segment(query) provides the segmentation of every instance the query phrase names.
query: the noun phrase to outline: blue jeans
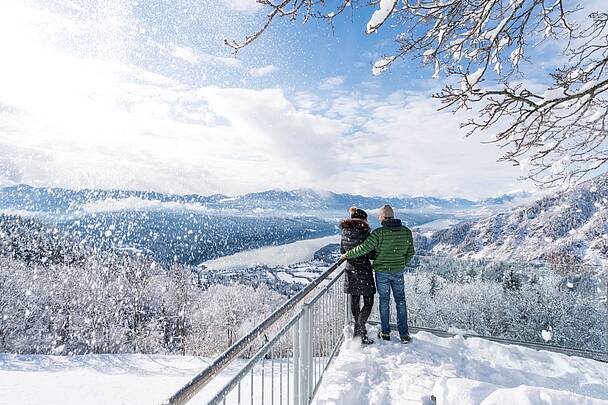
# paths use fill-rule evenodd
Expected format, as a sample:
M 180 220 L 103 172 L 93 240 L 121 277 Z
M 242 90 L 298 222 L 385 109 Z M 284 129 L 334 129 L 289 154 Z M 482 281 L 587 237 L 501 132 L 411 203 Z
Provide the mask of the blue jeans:
M 409 335 L 407 315 L 407 307 L 405 298 L 404 283 L 404 272 L 393 273 L 391 272 L 375 272 L 375 276 L 377 288 L 379 295 L 379 307 L 381 323 L 381 329 L 384 334 L 389 334 L 391 329 L 390 326 L 390 311 L 389 306 L 390 294 L 391 288 L 396 305 L 397 315 L 397 325 L 400 336 L 404 336 Z

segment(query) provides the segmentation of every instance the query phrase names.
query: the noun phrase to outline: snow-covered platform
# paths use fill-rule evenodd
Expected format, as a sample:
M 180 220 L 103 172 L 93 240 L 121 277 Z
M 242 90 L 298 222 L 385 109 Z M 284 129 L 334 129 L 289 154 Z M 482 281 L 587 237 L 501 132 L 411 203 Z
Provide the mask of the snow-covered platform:
M 344 343 L 338 356 L 325 375 L 315 401 L 318 405 L 341 404 L 354 405 L 417 404 L 432 405 L 431 395 L 435 396 L 439 405 L 498 404 L 553 404 L 608 404 L 608 363 L 502 344 L 476 338 L 441 338 L 426 332 L 417 332 L 412 344 L 405 346 L 395 341 L 389 342 L 377 341 L 374 345 L 363 348 L 350 340 Z M 91 355 L 67 357 L 57 356 L 0 354 L 0 405 L 76 405 L 155 404 L 161 402 L 210 363 L 207 359 L 184 356 L 146 355 Z M 243 364 L 239 361 L 231 366 L 207 387 L 191 402 L 195 405 L 203 404 L 229 380 Z M 370 328 L 370 334 L 375 334 L 375 328 Z
M 437 404 L 445 405 L 536 404 L 608 404 L 608 364 L 597 361 L 511 345 L 505 345 L 477 338 L 441 338 L 426 332 L 417 332 L 411 345 L 403 345 L 394 338 L 391 342 L 378 341 L 373 345 L 364 348 L 350 340 L 345 343 L 334 363 L 326 373 L 316 399 L 317 405 L 340 404 L 350 405 L 383 404 L 433 404 L 430 396 L 435 395 Z M 375 335 L 376 329 L 372 328 L 369 335 Z

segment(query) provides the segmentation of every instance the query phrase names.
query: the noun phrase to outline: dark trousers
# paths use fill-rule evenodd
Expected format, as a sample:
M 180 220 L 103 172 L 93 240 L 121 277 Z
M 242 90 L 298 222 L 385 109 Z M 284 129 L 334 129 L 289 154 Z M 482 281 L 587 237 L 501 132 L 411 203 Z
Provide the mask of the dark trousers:
M 371 313 L 374 299 L 373 295 L 367 296 L 355 295 L 351 295 L 351 310 L 355 324 L 354 331 L 354 336 L 367 336 L 367 331 L 365 325 Z M 361 309 L 360 302 L 361 297 L 363 297 L 363 306 Z

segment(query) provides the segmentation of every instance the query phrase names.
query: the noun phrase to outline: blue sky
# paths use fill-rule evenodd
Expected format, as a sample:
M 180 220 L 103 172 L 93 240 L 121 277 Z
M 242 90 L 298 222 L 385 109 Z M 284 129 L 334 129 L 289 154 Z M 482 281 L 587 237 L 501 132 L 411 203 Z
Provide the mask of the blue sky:
M 394 48 L 392 30 L 384 30 L 373 36 L 365 35 L 365 26 L 374 9 L 366 7 L 351 11 L 336 19 L 333 29 L 323 20 L 311 19 L 307 25 L 279 20 L 254 44 L 241 50 L 235 58 L 246 69 L 262 67 L 271 65 L 277 68 L 273 73 L 262 77 L 246 75 L 239 69 L 227 69 L 223 66 L 186 64 L 171 59 L 163 49 L 150 45 L 149 41 L 154 41 L 159 47 L 168 43 L 213 55 L 230 58 L 234 57 L 231 49 L 223 45 L 223 39 L 243 40 L 244 36 L 259 28 L 264 12 L 256 12 L 255 1 L 241 0 L 240 3 L 253 3 L 252 7 L 242 6 L 231 9 L 220 1 L 206 2 L 145 2 L 133 9 L 133 21 L 146 32 L 136 34 L 127 50 L 130 62 L 141 65 L 147 69 L 173 77 L 178 77 L 181 82 L 194 86 L 207 85 L 222 85 L 228 87 L 244 87 L 261 89 L 278 86 L 290 93 L 315 88 L 326 78 L 340 76 L 343 80 L 340 87 L 344 90 L 355 90 L 371 86 L 376 91 L 393 91 L 397 88 L 413 89 L 429 87 L 423 82 L 430 78 L 429 69 L 421 69 L 418 63 L 401 64 L 394 69 L 395 73 L 389 77 L 372 77 L 371 65 L 384 53 Z
M 532 187 L 516 179 L 526 172 L 496 161 L 501 152 L 493 145 L 482 145 L 479 138 L 466 139 L 458 124 L 466 116 L 435 112 L 438 104 L 429 97 L 443 82 L 431 79 L 432 71 L 415 61 L 403 61 L 376 78 L 371 73 L 371 63 L 394 48 L 390 26 L 371 36 L 364 33 L 372 8 L 351 10 L 335 21 L 334 31 L 324 21 L 313 21 L 306 25 L 281 21 L 235 57 L 223 43 L 224 38 L 240 40 L 258 28 L 264 17 L 254 0 L 105 1 L 83 0 L 3 0 L 0 5 L 0 51 L 5 62 L 0 69 L 0 185 L 23 183 L 46 186 L 146 189 L 164 192 L 237 194 L 268 189 L 310 188 L 372 195 L 429 195 L 479 198 Z M 526 80 L 542 82 L 542 70 L 554 67 L 555 48 L 535 49 L 536 63 L 526 73 Z

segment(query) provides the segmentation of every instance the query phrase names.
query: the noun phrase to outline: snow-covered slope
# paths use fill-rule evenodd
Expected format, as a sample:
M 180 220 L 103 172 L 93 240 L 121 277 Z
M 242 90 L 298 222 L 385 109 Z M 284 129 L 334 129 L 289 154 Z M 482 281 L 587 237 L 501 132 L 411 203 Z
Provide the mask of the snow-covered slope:
M 350 340 L 346 343 L 325 377 L 316 400 L 317 405 L 420 404 L 431 405 L 431 395 L 436 396 L 436 403 L 441 405 L 568 404 L 608 404 L 608 364 L 596 361 L 516 346 L 509 346 L 476 338 L 464 339 L 459 336 L 452 338 L 440 338 L 425 332 L 414 334 L 414 340 L 408 347 L 396 342 L 380 342 L 364 348 Z
M 561 192 L 537 200 L 533 203 L 507 212 L 493 215 L 481 220 L 459 223 L 447 229 L 431 232 L 418 232 L 417 239 L 418 252 L 422 252 L 472 258 L 485 258 L 499 260 L 531 261 L 539 260 L 557 263 L 583 262 L 597 264 L 608 258 L 608 173 L 586 182 L 567 192 Z

